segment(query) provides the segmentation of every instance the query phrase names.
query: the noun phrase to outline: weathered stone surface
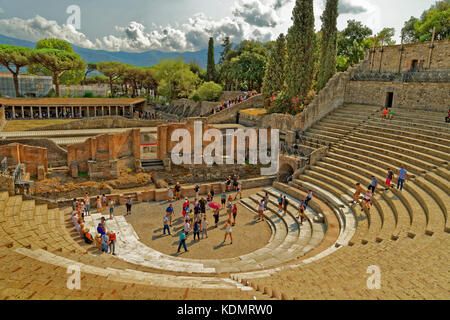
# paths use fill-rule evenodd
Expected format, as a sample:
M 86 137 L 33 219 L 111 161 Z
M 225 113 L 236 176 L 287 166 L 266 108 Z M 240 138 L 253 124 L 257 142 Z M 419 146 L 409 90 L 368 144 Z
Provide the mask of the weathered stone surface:
M 16 143 L 12 143 L 8 145 L 0 146 L 0 160 L 7 156 L 7 162 L 9 166 L 13 166 L 20 162 L 25 165 L 25 171 L 31 175 L 29 176 L 38 177 L 38 167 L 42 166 L 45 173 L 48 169 L 47 149 L 39 147 L 30 146 Z
M 169 186 L 169 185 L 166 181 L 162 180 L 157 180 L 155 184 L 156 184 L 156 187 L 160 189 L 161 188 L 168 188 Z

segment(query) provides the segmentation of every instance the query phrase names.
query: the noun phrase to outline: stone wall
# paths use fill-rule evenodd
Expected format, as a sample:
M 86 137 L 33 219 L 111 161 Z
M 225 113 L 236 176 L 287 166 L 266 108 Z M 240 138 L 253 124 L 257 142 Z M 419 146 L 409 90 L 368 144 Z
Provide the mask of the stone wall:
M 450 108 L 450 83 L 430 83 L 410 82 L 406 83 L 402 82 L 367 82 L 352 81 L 348 83 L 345 92 L 345 103 L 351 103 L 365 105 L 372 105 L 385 106 L 387 93 L 393 91 L 393 107 L 400 107 L 417 108 L 433 110 L 445 112 Z
M 391 46 L 375 48 L 375 50 L 367 50 L 365 59 L 369 62 L 362 71 L 385 72 L 396 72 L 411 70 L 413 60 L 417 60 L 419 69 L 427 70 L 428 69 L 446 69 L 450 68 L 450 61 L 449 57 L 450 47 L 450 40 L 443 41 L 437 41 L 432 44 L 429 42 Z
M 119 116 L 107 116 L 105 117 L 101 117 L 85 118 L 80 120 L 76 120 L 62 124 L 55 125 L 30 129 L 30 131 L 36 131 L 59 130 L 76 130 L 93 129 L 116 128 L 130 128 L 151 127 L 155 127 L 164 122 L 160 120 L 147 120 L 129 119 Z
M 262 95 L 258 94 L 243 102 L 232 106 L 219 112 L 209 116 L 208 115 L 207 122 L 212 124 L 229 123 L 234 123 L 236 119 L 236 115 L 238 111 L 245 109 L 252 108 L 260 108 L 264 107 L 263 102 Z
M 7 157 L 8 166 L 14 166 L 19 162 L 25 165 L 26 171 L 31 176 L 36 177 L 40 180 L 44 178 L 48 170 L 47 149 L 38 147 L 25 145 L 16 143 L 11 143 L 11 144 L 0 146 L 0 159 Z
M 132 129 L 123 133 L 111 134 L 104 134 L 88 139 L 83 143 L 68 145 L 68 165 L 73 177 L 77 177 L 79 172 L 87 172 L 91 178 L 106 179 L 117 178 L 122 170 L 133 169 L 140 169 L 140 156 L 141 146 L 140 139 L 141 137 L 139 129 Z
M 48 165 L 52 167 L 65 166 L 67 165 L 67 151 L 57 145 L 52 141 L 48 139 L 42 138 L 35 139 L 31 138 L 26 139 L 20 139 L 4 140 L 0 140 L 0 146 L 9 144 L 14 143 L 24 144 L 25 145 L 39 147 L 47 149 L 47 155 Z

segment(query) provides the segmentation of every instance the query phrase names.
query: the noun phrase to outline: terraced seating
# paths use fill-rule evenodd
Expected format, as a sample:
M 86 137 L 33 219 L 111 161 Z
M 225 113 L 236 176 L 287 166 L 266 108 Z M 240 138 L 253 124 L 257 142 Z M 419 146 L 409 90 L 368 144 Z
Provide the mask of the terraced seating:
M 102 268 L 94 267 L 69 260 L 41 249 L 33 250 L 23 248 L 13 249 L 0 248 L 0 299 L 4 300 L 23 299 L 56 299 L 60 300 L 73 299 L 154 299 L 250 299 L 256 295 L 259 299 L 259 294 L 254 292 L 251 288 L 243 286 L 233 280 L 211 277 L 181 277 L 140 272 L 135 270 L 118 270 L 111 268 Z M 68 265 L 80 267 L 81 275 L 81 290 L 68 290 L 67 285 L 68 276 L 67 269 Z
M 23 196 L 9 196 L 8 192 L 0 192 L 0 247 L 4 246 L 10 248 L 18 248 L 23 247 L 33 249 L 43 248 L 43 249 L 54 252 L 84 252 L 85 250 L 74 241 L 65 228 L 63 215 L 59 213 L 59 209 L 48 209 L 47 205 L 36 205 L 34 200 L 23 200 Z
M 310 139 L 317 138 L 330 145 L 329 151 L 325 157 L 296 176 L 290 184 L 291 189 L 304 190 L 311 189 L 317 197 L 343 212 L 344 222 L 349 223 L 353 217 L 356 229 L 347 243 L 337 248 L 333 254 L 324 255 L 319 259 L 301 261 L 286 268 L 234 274 L 230 276 L 236 280 L 244 279 L 260 289 L 265 287 L 283 293 L 290 298 L 311 299 L 321 298 L 334 299 L 353 299 L 357 298 L 384 299 L 426 298 L 448 299 L 447 281 L 443 273 L 448 275 L 448 249 L 450 226 L 448 216 L 450 201 L 449 191 L 450 127 L 444 123 L 442 114 L 422 110 L 416 111 L 401 109 L 394 110 L 394 120 L 384 120 L 380 119 L 381 109 L 377 112 L 365 109 L 365 106 L 346 106 L 332 113 L 313 126 L 306 134 Z M 378 180 L 379 185 L 373 199 L 373 206 L 367 213 L 351 203 L 357 181 L 364 187 L 369 185 L 373 174 Z M 395 172 L 400 166 L 408 170 L 408 178 L 402 191 L 392 188 L 388 191 L 383 190 L 388 166 Z M 377 265 L 382 271 L 382 288 L 378 290 L 369 290 L 366 285 L 367 275 L 366 270 L 369 265 Z

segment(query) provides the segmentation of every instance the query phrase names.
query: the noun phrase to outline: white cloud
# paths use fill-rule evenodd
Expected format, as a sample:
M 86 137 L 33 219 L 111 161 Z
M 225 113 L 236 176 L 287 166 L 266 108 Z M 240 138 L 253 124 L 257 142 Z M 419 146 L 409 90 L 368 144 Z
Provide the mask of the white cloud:
M 351 3 L 353 2 L 349 0 L 339 0 L 338 4 L 338 8 L 339 14 L 358 14 L 366 12 L 367 10 L 368 9 L 363 6 L 355 3 Z
M 37 41 L 43 38 L 56 37 L 67 41 L 73 44 L 89 48 L 94 48 L 95 45 L 82 33 L 78 31 L 71 25 L 64 25 L 60 26 L 56 21 L 46 19 L 38 15 L 33 18 L 25 20 L 16 17 L 9 19 L 0 19 L 0 28 L 3 34 L 21 39 L 33 41 Z
M 266 4 L 259 0 L 240 0 L 235 3 L 232 9 L 234 16 L 243 18 L 244 21 L 251 25 L 258 27 L 275 27 L 278 23 L 278 17 L 273 10 L 273 6 Z
M 76 30 L 73 26 L 64 24 L 60 25 L 55 21 L 46 19 L 38 15 L 30 19 L 13 18 L 7 19 L 0 19 L 0 30 L 6 35 L 24 40 L 37 41 L 43 38 L 54 37 L 65 40 L 75 45 L 86 48 L 114 51 L 140 52 L 150 50 L 173 51 L 194 51 L 206 48 L 210 36 L 215 38 L 216 44 L 221 42 L 228 35 L 231 41 L 236 43 L 249 38 L 261 41 L 270 41 L 274 36 L 273 27 L 276 23 L 277 16 L 272 12 L 271 7 L 257 0 L 242 0 L 235 5 L 236 13 L 233 17 L 225 17 L 219 20 L 208 17 L 201 13 L 192 16 L 186 23 L 173 25 L 159 26 L 152 24 L 149 29 L 139 22 L 132 21 L 126 26 L 116 26 L 113 33 L 91 41 L 85 34 Z M 251 9 L 248 4 L 256 6 Z

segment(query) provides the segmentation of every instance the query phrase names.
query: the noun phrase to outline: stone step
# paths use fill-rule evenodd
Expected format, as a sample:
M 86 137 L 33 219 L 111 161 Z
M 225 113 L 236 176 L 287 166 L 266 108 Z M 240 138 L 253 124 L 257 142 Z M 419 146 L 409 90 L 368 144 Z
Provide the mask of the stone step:
M 374 175 L 378 180 L 381 185 L 377 188 L 381 188 L 384 180 L 382 174 L 386 174 L 385 170 L 362 161 L 332 153 L 322 160 L 326 162 L 328 161 L 357 174 L 360 176 L 359 180 L 364 190 L 371 182 L 370 176 Z M 411 213 L 409 207 L 403 204 L 408 201 L 403 198 L 403 194 L 394 188 L 391 188 L 391 190 L 388 194 L 384 194 L 385 200 L 389 202 L 393 210 L 396 214 L 397 222 L 397 228 L 393 235 L 395 237 L 404 232 L 408 232 L 411 227 Z

